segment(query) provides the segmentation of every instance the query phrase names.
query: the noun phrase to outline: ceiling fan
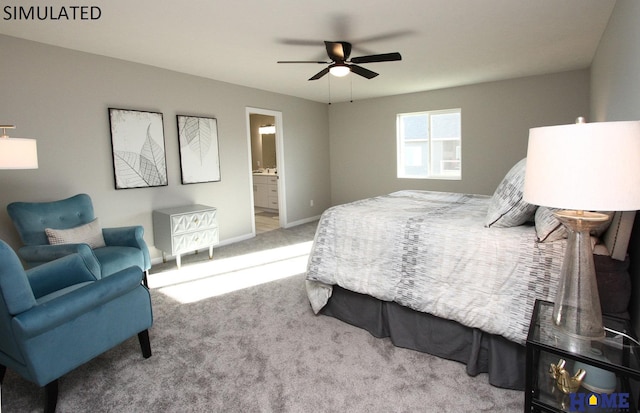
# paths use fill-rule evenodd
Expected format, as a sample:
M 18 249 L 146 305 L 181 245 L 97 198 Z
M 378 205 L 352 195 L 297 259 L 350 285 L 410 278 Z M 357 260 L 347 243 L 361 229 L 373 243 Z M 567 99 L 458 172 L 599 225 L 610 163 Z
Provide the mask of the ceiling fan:
M 351 43 L 343 41 L 334 42 L 328 41 L 324 41 L 328 57 L 332 60 L 328 61 L 279 61 L 276 63 L 304 63 L 327 64 L 330 65 L 317 73 L 308 80 L 317 80 L 329 73 L 337 77 L 345 76 L 350 72 L 354 73 L 369 79 L 375 78 L 379 74 L 356 64 L 394 61 L 398 61 L 402 59 L 400 53 L 397 52 L 362 56 L 349 59 L 352 47 Z

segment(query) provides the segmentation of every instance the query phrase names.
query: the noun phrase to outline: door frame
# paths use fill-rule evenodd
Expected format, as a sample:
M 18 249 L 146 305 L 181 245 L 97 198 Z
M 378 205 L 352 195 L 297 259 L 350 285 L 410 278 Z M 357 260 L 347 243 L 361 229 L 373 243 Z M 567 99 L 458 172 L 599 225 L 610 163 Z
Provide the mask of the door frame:
M 251 135 L 250 114 L 256 114 L 271 116 L 275 118 L 276 136 L 276 152 L 278 196 L 279 218 L 279 224 L 281 228 L 287 228 L 287 215 L 285 175 L 284 150 L 284 140 L 282 112 L 273 110 L 253 107 L 246 107 L 246 119 L 247 141 L 248 161 L 249 184 L 251 207 L 250 205 L 252 228 L 252 233 L 255 237 L 256 232 L 255 225 L 254 207 L 253 184 L 252 154 L 251 147 Z

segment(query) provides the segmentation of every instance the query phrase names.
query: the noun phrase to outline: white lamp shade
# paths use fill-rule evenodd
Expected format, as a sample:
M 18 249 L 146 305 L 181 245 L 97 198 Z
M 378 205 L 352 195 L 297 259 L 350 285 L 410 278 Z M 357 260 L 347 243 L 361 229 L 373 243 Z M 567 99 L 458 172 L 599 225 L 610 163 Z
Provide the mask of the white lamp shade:
M 0 138 L 0 169 L 38 169 L 37 147 L 35 139 L 13 138 L 4 137 L 6 138 Z
M 584 123 L 536 128 L 530 130 L 528 146 L 524 191 L 524 200 L 529 203 L 543 206 L 574 210 L 595 211 L 623 211 L 640 209 L 640 121 Z

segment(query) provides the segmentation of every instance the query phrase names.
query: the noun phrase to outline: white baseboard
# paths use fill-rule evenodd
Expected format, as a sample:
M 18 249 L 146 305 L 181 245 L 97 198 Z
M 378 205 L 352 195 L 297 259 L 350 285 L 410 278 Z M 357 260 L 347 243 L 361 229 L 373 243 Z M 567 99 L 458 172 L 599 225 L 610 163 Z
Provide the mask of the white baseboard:
M 296 221 L 288 223 L 287 224 L 284 228 L 289 228 L 300 225 L 319 220 L 320 219 L 320 215 L 312 217 L 311 217 Z
M 255 237 L 255 234 L 250 233 L 239 236 L 227 239 L 222 241 L 214 248 L 231 244 L 243 241 Z M 283 228 L 289 228 L 319 220 L 320 219 L 320 215 L 311 217 L 289 223 Z M 152 265 L 157 264 L 163 263 L 162 255 L 151 259 Z M 166 255 L 167 260 L 173 260 L 176 258 L 170 255 Z M 209 249 L 205 248 L 198 251 L 206 251 Z M 183 255 L 195 253 L 193 251 Z
M 213 248 L 215 248 L 243 241 L 255 237 L 255 234 L 248 233 L 250 234 L 246 234 L 236 237 L 226 239 L 222 241 Z M 163 263 L 162 255 L 151 259 L 152 265 L 159 264 Z M 171 255 L 166 256 L 167 261 L 170 260 L 175 260 L 175 257 Z M 208 247 L 203 249 L 199 250 L 199 252 L 203 251 L 208 253 Z M 192 251 L 185 254 L 182 254 L 182 256 L 195 253 L 195 251 Z

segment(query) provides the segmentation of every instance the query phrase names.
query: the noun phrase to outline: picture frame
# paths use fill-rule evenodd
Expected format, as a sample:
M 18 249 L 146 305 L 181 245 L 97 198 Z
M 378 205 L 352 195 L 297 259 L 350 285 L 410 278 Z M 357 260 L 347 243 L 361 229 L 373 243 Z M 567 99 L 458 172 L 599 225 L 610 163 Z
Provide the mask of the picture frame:
M 221 182 L 220 168 L 218 134 L 216 118 L 199 116 L 177 115 L 177 120 L 182 184 L 189 184 L 209 182 Z
M 109 114 L 114 171 L 115 189 L 122 189 L 168 186 L 163 121 L 163 113 L 155 112 L 109 108 Z

